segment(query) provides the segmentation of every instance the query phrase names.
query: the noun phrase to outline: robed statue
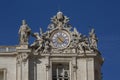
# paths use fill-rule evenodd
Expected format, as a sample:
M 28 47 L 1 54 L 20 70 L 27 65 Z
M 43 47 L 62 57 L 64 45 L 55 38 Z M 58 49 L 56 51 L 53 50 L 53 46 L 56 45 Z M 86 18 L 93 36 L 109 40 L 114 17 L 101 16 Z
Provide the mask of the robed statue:
M 20 27 L 19 32 L 19 36 L 20 44 L 28 44 L 28 40 L 30 35 L 31 30 L 27 24 L 25 20 L 22 20 L 22 25 Z
M 97 49 L 97 44 L 98 40 L 96 34 L 95 35 L 95 30 L 93 29 L 92 28 L 90 33 L 89 34 L 90 45 L 92 49 L 93 48 Z

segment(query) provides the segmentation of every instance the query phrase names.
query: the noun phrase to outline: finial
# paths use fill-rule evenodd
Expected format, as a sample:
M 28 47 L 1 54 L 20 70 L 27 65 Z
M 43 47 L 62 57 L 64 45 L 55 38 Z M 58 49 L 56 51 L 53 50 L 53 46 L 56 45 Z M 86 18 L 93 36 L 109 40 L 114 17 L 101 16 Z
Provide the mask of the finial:
M 95 32 L 95 30 L 96 29 L 92 28 L 92 31 Z
M 95 33 L 95 29 L 93 27 L 91 30 L 91 33 Z
M 44 34 L 43 33 L 41 26 L 40 29 L 40 35 Z
M 63 15 L 63 13 L 59 10 L 57 13 L 57 15 Z
M 63 17 L 64 17 L 62 12 L 60 11 L 58 11 L 57 14 L 57 19 L 63 19 Z

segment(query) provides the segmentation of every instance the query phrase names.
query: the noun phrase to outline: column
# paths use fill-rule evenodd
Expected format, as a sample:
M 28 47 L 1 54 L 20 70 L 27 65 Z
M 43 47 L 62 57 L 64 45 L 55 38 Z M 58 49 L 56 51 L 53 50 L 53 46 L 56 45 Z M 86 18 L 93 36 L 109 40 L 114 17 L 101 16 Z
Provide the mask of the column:
M 6 77 L 7 70 L 5 68 L 3 71 L 3 75 L 4 75 L 3 79 L 6 80 L 7 76 Z
M 21 65 L 20 55 L 17 55 L 17 59 L 16 68 L 16 80 L 22 80 L 21 77 L 22 76 L 21 73 L 21 67 L 22 63 Z
M 95 80 L 94 77 L 94 58 L 87 58 L 87 80 Z
M 74 77 L 73 75 L 74 78 L 72 79 L 77 80 L 77 76 L 76 72 L 77 66 L 76 61 L 77 63 L 76 58 L 77 57 L 73 57 L 72 60 L 73 69 L 73 73 Z
M 49 71 L 50 65 L 49 56 L 46 56 L 46 80 L 52 80 L 50 78 Z

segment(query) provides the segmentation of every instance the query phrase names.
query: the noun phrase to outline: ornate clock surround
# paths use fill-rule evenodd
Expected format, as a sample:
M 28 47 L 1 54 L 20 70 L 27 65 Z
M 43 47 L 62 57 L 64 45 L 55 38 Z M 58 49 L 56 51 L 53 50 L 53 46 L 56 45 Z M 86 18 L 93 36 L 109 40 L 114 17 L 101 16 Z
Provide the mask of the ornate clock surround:
M 52 32 L 50 37 L 51 41 L 50 39 L 52 47 L 55 48 L 60 49 L 64 49 L 68 47 L 70 43 L 71 39 L 71 35 L 68 30 L 64 29 L 56 29 L 53 31 Z

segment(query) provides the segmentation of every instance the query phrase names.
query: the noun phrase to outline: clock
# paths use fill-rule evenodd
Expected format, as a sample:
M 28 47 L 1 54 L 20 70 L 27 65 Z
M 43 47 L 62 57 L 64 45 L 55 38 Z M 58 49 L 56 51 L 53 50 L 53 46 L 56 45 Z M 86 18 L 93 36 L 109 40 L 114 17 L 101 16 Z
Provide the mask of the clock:
M 56 48 L 60 49 L 67 48 L 68 44 L 69 46 L 70 40 L 70 36 L 68 32 L 63 30 L 59 30 L 55 31 L 52 35 L 51 40 L 52 38 L 52 45 L 55 49 Z

